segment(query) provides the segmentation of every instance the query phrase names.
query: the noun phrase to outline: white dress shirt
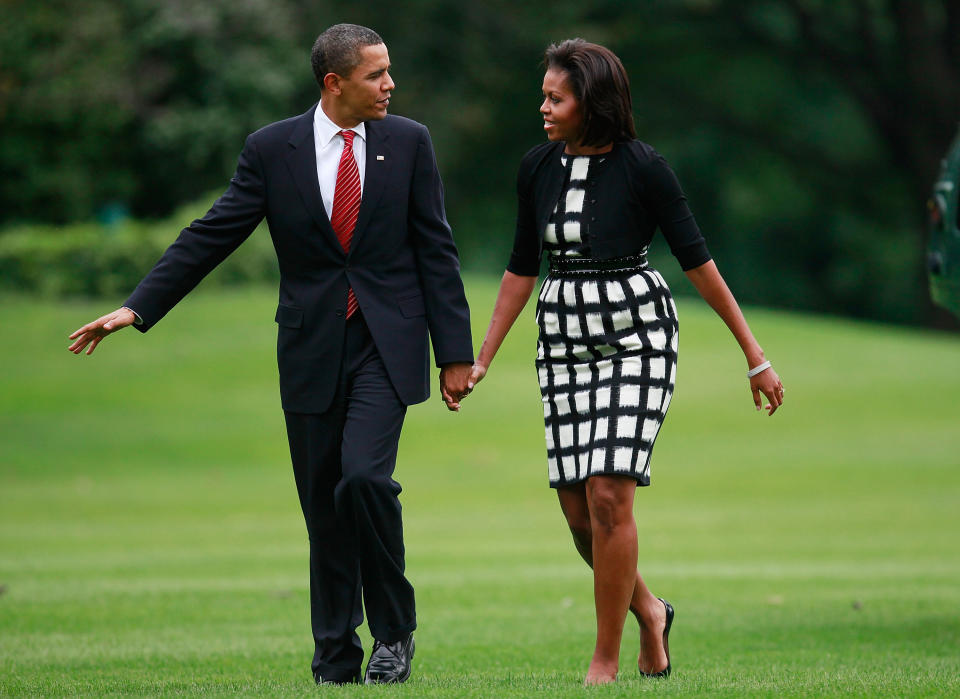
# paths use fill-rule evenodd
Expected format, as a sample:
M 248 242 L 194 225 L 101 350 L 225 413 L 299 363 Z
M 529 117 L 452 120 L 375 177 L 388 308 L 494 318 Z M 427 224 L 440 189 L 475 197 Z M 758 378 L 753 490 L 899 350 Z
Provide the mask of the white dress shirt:
M 330 120 L 318 103 L 315 113 L 314 126 L 315 147 L 318 178 L 322 199 L 328 218 L 332 216 L 333 200 L 339 163 L 345 141 L 340 133 L 343 129 Z M 361 123 L 350 129 L 356 133 L 352 149 L 358 167 L 361 186 L 361 199 L 365 174 L 365 125 Z

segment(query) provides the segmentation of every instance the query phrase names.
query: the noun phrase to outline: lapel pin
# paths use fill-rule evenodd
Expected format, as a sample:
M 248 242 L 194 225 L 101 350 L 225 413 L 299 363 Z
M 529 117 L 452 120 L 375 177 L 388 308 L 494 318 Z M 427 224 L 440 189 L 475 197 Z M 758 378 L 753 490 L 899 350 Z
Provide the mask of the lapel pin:
M 377 155 L 376 158 L 377 161 L 382 161 L 384 160 L 384 156 L 382 155 Z

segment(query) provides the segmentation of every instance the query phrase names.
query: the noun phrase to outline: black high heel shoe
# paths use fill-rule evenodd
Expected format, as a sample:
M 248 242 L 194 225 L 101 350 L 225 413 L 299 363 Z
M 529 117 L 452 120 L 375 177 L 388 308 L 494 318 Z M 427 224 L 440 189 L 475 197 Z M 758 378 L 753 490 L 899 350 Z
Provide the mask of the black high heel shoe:
M 668 663 L 667 667 L 663 670 L 655 673 L 648 673 L 640 671 L 641 675 L 648 678 L 666 678 L 670 676 L 671 672 L 671 666 L 668 639 L 674 617 L 674 609 L 671 604 L 662 598 L 658 598 L 664 605 L 666 612 L 666 622 L 663 634 L 663 644 Z

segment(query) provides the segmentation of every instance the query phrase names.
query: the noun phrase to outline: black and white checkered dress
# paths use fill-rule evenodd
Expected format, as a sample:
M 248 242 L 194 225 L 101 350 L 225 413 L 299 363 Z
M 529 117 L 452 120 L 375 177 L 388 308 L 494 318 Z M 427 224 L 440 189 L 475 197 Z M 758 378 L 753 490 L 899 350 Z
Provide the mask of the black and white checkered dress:
M 618 474 L 636 478 L 639 485 L 649 485 L 651 451 L 667 410 L 675 384 L 678 329 L 675 305 L 666 283 L 658 272 L 646 266 L 645 256 L 602 261 L 589 259 L 589 245 L 580 235 L 585 183 L 591 167 L 595 167 L 603 156 L 563 156 L 567 182 L 545 230 L 544 247 L 551 257 L 551 270 L 540 290 L 537 311 L 539 334 L 537 366 L 543 402 L 550 485 L 555 488 L 579 482 L 597 474 Z

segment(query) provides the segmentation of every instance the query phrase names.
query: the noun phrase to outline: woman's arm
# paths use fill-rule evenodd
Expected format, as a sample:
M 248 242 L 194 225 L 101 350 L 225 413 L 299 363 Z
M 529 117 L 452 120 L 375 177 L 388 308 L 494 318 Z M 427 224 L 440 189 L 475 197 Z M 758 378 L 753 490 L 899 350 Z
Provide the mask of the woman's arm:
M 735 337 L 746 357 L 748 369 L 756 367 L 766 361 L 763 351 L 754 337 L 735 299 L 718 270 L 715 263 L 711 260 L 701 265 L 684 272 L 700 294 L 722 319 Z M 757 411 L 761 409 L 761 393 L 768 399 L 769 403 L 766 408 L 771 416 L 783 402 L 783 384 L 771 366 L 749 379 Z
M 526 304 L 536 284 L 537 276 L 521 276 L 506 270 L 502 279 L 489 326 L 484 338 L 468 384 L 470 389 L 485 376 L 487 370 L 508 332 Z

